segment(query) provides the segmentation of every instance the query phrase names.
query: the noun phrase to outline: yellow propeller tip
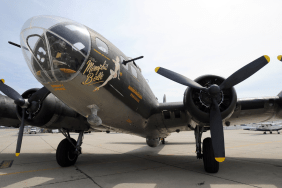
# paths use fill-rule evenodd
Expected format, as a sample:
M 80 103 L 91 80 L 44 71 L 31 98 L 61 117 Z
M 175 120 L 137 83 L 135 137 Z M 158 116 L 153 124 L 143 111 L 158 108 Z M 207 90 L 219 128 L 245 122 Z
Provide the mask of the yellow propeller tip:
M 156 74 L 157 73 L 160 67 L 156 67 L 155 70 Z
M 5 82 L 5 80 L 4 79 L 0 79 L 4 84 Z
M 21 153 L 18 153 L 14 154 L 18 157 L 20 154 Z
M 280 62 L 282 58 L 282 55 L 278 55 L 280 56 L 277 56 L 277 58 Z
M 219 157 L 214 159 L 218 162 L 223 162 L 225 159 L 225 157 Z
M 264 55 L 265 59 L 269 62 L 268 63 L 270 62 L 270 57 L 266 55 Z

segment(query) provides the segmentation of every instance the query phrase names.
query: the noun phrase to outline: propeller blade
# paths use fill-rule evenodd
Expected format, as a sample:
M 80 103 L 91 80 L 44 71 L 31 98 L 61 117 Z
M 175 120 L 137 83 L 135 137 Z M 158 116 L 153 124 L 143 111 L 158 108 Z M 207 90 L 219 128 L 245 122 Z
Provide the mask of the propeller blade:
M 219 162 L 223 162 L 225 159 L 225 154 L 224 137 L 222 121 L 221 114 L 217 103 L 215 99 L 213 97 L 213 104 L 211 105 L 210 112 L 210 130 L 212 142 L 212 144 L 214 152 L 215 160 Z
M 16 154 L 14 155 L 19 156 L 21 148 L 23 134 L 24 128 L 24 124 L 25 112 L 25 108 L 22 108 L 22 119 L 20 129 L 18 135 L 17 145 L 16 150 Z
M 207 90 L 208 89 L 204 87 L 192 80 L 182 75 L 177 73 L 161 67 L 157 67 L 156 69 L 155 67 L 155 72 L 169 79 L 179 83 L 183 85 L 188 86 L 195 89 Z
M 47 97 L 50 92 L 46 87 L 43 87 L 34 93 L 32 95 L 28 100 L 30 104 L 32 101 L 40 101 L 38 100 L 42 101 Z
M 0 81 L 0 91 L 2 92 L 9 97 L 14 100 L 14 101 L 17 105 L 21 106 L 25 104 L 25 101 L 19 93 L 12 88 L 5 84 L 4 83 L 2 78 Z
M 248 78 L 265 66 L 265 65 L 269 63 L 270 59 L 269 56 L 265 55 L 264 55 L 250 63 L 238 70 L 226 79 L 220 86 L 220 88 L 221 90 L 225 88 L 230 88 L 234 86 Z

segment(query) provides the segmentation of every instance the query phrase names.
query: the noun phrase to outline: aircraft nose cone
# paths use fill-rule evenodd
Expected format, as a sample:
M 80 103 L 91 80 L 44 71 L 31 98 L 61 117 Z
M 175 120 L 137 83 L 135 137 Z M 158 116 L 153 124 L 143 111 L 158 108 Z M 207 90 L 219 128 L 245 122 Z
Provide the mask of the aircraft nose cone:
M 35 16 L 26 21 L 22 28 L 20 36 L 21 40 L 22 52 L 29 67 L 36 79 L 41 83 L 51 83 L 61 81 L 67 81 L 71 80 L 78 75 L 81 66 L 83 66 L 89 57 L 91 46 L 91 41 L 90 34 L 86 27 L 83 25 L 68 19 L 54 16 Z
M 210 95 L 214 96 L 215 95 L 219 94 L 220 93 L 220 89 L 218 85 L 214 84 L 210 86 L 208 90 Z

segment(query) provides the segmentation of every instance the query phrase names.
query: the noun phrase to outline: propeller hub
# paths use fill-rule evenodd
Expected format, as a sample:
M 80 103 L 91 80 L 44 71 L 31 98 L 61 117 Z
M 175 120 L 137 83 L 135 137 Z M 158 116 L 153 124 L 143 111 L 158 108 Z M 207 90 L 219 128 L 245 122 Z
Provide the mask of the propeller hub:
M 205 91 L 201 90 L 199 94 L 199 99 L 202 105 L 203 105 L 208 108 L 210 107 L 213 101 L 212 102 L 212 98 L 213 98 L 211 94 Z M 223 101 L 224 96 L 222 91 L 220 91 L 218 95 L 215 97 L 216 101 L 218 104 L 219 106 Z
M 208 88 L 208 90 L 209 94 L 213 97 L 217 97 L 220 93 L 220 89 L 218 85 L 214 84 L 212 85 Z

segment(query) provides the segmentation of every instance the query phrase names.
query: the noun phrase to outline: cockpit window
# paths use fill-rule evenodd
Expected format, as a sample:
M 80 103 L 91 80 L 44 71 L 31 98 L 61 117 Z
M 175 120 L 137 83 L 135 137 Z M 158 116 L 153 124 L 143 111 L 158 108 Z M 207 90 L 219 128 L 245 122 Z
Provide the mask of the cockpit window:
M 108 54 L 108 47 L 103 41 L 98 38 L 96 38 L 96 44 L 98 48 L 99 49 L 105 53 Z
M 21 43 L 23 54 L 30 69 L 38 80 L 43 83 L 61 81 L 68 81 L 76 76 L 85 63 L 88 56 L 89 56 L 91 43 L 89 31 L 84 26 L 70 20 L 58 17 L 46 16 L 37 16 L 39 17 L 34 17 L 28 20 L 24 25 L 21 32 Z M 43 24 L 47 24 L 45 28 Z
M 58 81 L 60 81 L 68 79 L 74 74 L 77 72 L 83 62 L 84 62 L 85 58 L 80 52 L 80 50 L 73 46 L 67 41 L 64 39 L 57 36 L 54 33 L 48 32 L 45 34 L 47 35 L 50 47 L 50 54 L 52 59 L 51 64 L 51 69 L 54 75 Z
M 134 77 L 137 78 L 137 72 L 134 66 L 131 66 L 131 72 Z

